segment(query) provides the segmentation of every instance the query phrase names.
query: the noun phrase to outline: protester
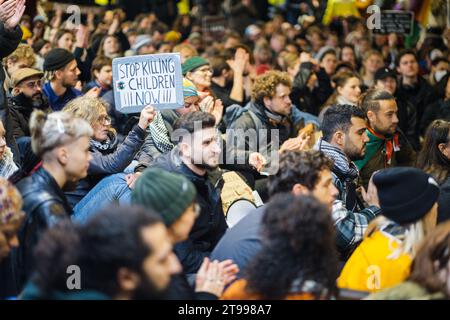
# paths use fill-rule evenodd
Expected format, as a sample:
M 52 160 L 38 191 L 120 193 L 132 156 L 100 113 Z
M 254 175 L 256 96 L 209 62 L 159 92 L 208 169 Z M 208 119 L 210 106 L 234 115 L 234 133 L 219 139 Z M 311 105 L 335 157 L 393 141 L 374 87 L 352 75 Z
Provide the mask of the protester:
M 10 254 L 11 250 L 19 245 L 17 234 L 25 216 L 24 212 L 22 210 L 22 197 L 18 190 L 9 182 L 4 178 L 0 178 L 0 202 L 1 206 L 0 215 L 0 266 L 3 259 L 7 257 Z M 8 279 L 2 278 L 2 283 L 6 283 Z
M 338 280 L 338 287 L 347 289 L 374 292 L 397 285 L 406 279 L 410 273 L 410 267 L 419 247 L 427 235 L 431 233 L 436 224 L 439 187 L 436 181 L 429 175 L 418 169 L 412 168 L 399 167 L 395 168 L 385 169 L 374 175 L 373 181 L 378 191 L 378 196 L 382 212 L 382 216 L 373 221 L 369 226 L 364 240 L 356 249 L 345 265 Z
M 22 68 L 13 73 L 11 80 L 13 89 L 12 96 L 8 101 L 10 112 L 10 120 L 13 126 L 13 134 L 16 140 L 25 137 L 29 137 L 30 135 L 29 123 L 32 111 L 36 109 L 46 112 L 50 111 L 47 98 L 42 94 L 42 84 L 41 80 L 44 73 L 36 69 L 26 68 Z
M 233 141 L 233 133 L 238 137 L 236 144 L 227 144 L 227 153 L 230 152 L 230 158 L 234 159 L 234 163 L 241 164 L 253 164 L 253 169 L 249 170 L 250 174 L 245 174 L 248 179 L 259 179 L 258 173 L 267 161 L 277 153 L 290 150 L 302 150 L 305 146 L 308 139 L 304 136 L 299 136 L 299 131 L 305 124 L 304 119 L 294 119 L 294 113 L 292 103 L 289 96 L 291 92 L 292 83 L 287 73 L 276 71 L 269 71 L 257 78 L 253 87 L 252 100 L 230 123 L 229 128 L 233 130 L 227 133 L 227 141 Z M 247 133 L 254 134 L 256 139 L 249 139 L 242 136 Z M 277 132 L 279 137 L 272 137 L 271 132 Z
M 402 132 L 398 130 L 398 126 L 399 120 L 397 115 L 398 111 L 396 100 L 389 92 L 380 90 L 369 90 L 363 96 L 361 100 L 360 106 L 366 114 L 368 120 L 367 135 L 369 140 L 366 144 L 366 148 L 364 158 L 355 162 L 359 170 L 359 174 L 362 185 L 366 188 L 373 173 L 381 169 L 398 166 L 413 166 L 417 156 L 408 140 Z
M 287 194 L 280 194 L 268 205 L 261 222 L 263 242 L 261 250 L 256 256 L 252 258 L 245 270 L 244 277 L 231 285 L 225 292 L 222 300 L 273 299 L 304 300 L 329 299 L 337 295 L 335 280 L 338 272 L 337 267 L 337 255 L 335 251 L 331 217 L 326 207 L 313 197 L 303 196 L 297 197 Z
M 189 270 L 193 262 L 197 260 L 203 260 L 199 273 L 211 268 L 208 257 L 208 253 L 197 248 L 190 238 L 188 238 L 196 219 L 197 219 L 201 209 L 199 205 L 195 202 L 196 192 L 195 186 L 186 177 L 176 174 L 170 173 L 160 169 L 152 168 L 148 168 L 139 178 L 132 193 L 132 203 L 154 210 L 160 214 L 167 228 L 170 236 L 174 245 L 174 251 L 181 263 L 184 269 Z M 174 276 L 172 280 L 167 297 L 169 299 L 190 299 L 194 298 L 201 299 L 203 295 L 194 294 L 187 281 L 186 277 L 182 276 Z M 223 281 L 223 286 L 227 286 L 234 279 L 234 275 L 238 270 L 236 265 L 233 265 L 231 260 L 227 260 L 220 264 L 226 271 L 226 279 L 217 278 L 216 281 Z M 202 288 L 196 287 L 196 292 L 207 292 L 218 298 L 223 293 L 207 288 Z
M 86 120 L 93 127 L 93 134 L 90 140 L 90 150 L 91 158 L 88 171 L 88 176 L 77 184 L 75 190 L 66 192 L 67 199 L 72 207 L 75 207 L 80 200 L 103 178 L 108 175 L 122 172 L 130 165 L 139 149 L 143 144 L 147 127 L 153 119 L 155 114 L 154 108 L 150 106 L 143 108 L 140 114 L 139 122 L 130 132 L 123 143 L 119 144 L 115 130 L 111 126 L 111 120 L 107 113 L 107 107 L 100 99 L 83 96 L 70 101 L 62 110 L 72 116 Z
M 444 299 L 448 300 L 450 296 L 449 288 L 450 288 L 449 266 L 450 254 L 450 223 L 446 222 L 435 229 L 430 235 L 426 237 L 421 248 L 419 249 L 411 267 L 411 273 L 408 280 L 394 287 L 370 295 L 367 299 L 372 300 L 440 300 Z
M 217 137 L 215 126 L 215 118 L 207 113 L 198 111 L 185 114 L 176 121 L 174 128 L 177 133 L 176 146 L 173 150 L 157 158 L 151 166 L 183 175 L 194 184 L 197 191 L 196 201 L 200 205 L 201 211 L 190 233 L 190 239 L 199 250 L 210 253 L 227 228 L 220 199 L 220 184 L 216 187 L 217 181 L 213 182 L 209 179 L 217 179 L 207 171 L 213 171 L 218 168 L 221 149 Z M 195 273 L 200 267 L 203 257 L 199 257 L 183 269 L 185 273 Z M 195 130 L 199 125 L 199 129 Z
M 361 72 L 362 84 L 366 89 L 372 87 L 374 83 L 374 77 L 377 70 L 384 66 L 384 62 L 381 53 L 375 50 L 370 51 L 365 53 L 362 63 L 362 68 Z
M 388 68 L 383 67 L 376 72 L 374 77 L 375 83 L 373 88 L 376 89 L 386 91 L 395 97 L 398 109 L 397 113 L 398 121 L 398 127 L 408 139 L 416 151 L 418 150 L 420 145 L 419 139 L 419 135 L 417 131 L 416 124 L 417 119 L 416 110 L 412 104 L 404 97 L 398 94 L 397 77 L 395 71 Z
M 362 84 L 356 74 L 348 73 L 340 73 L 335 75 L 332 79 L 336 87 L 335 91 L 328 101 L 325 105 L 328 106 L 338 103 L 339 104 L 345 104 L 356 105 L 358 104 L 361 92 L 360 86 Z
M 280 157 L 279 168 L 275 175 L 270 176 L 268 184 L 268 188 L 270 197 L 269 203 L 275 195 L 288 192 L 296 196 L 305 195 L 311 195 L 321 202 L 329 209 L 339 208 L 339 206 L 332 206 L 337 196 L 337 191 L 332 182 L 331 172 L 332 162 L 325 155 L 317 151 L 310 150 L 298 152 L 290 151 L 284 152 Z M 248 264 L 249 260 L 261 250 L 262 242 L 260 231 L 261 227 L 261 219 L 266 209 L 267 211 L 267 206 L 262 206 L 249 213 L 234 226 L 227 231 L 215 248 L 211 254 L 211 258 L 220 260 L 231 259 L 238 265 L 240 270 L 244 270 Z M 345 247 L 341 244 L 342 238 L 339 234 L 342 229 L 345 233 L 347 223 L 350 225 L 355 224 L 350 215 L 347 219 L 340 220 L 336 226 L 337 232 L 337 240 L 338 248 Z M 238 276 L 242 276 L 241 272 Z
M 63 189 L 66 185 L 74 184 L 79 180 L 86 177 L 91 155 L 89 151 L 89 138 L 93 132 L 89 124 L 84 120 L 72 117 L 68 114 L 59 112 L 48 115 L 41 111 L 33 111 L 30 121 L 30 127 L 33 152 L 42 159 L 42 166 L 34 173 L 20 182 L 17 186 L 23 197 L 23 208 L 27 215 L 25 222 L 19 233 L 20 246 L 17 251 L 17 281 L 19 291 L 29 276 L 33 266 L 32 252 L 42 232 L 61 220 L 68 219 L 72 212 L 71 208 L 64 194 Z
M 181 271 L 180 265 L 172 251 L 172 245 L 166 229 L 160 217 L 148 209 L 136 207 L 111 207 L 99 213 L 84 226 L 75 226 L 69 223 L 59 224 L 44 234 L 36 247 L 35 254 L 36 258 L 36 268 L 21 297 L 22 299 L 93 300 L 105 300 L 109 299 L 122 300 L 156 299 L 161 298 L 170 282 L 171 276 Z M 82 272 L 80 286 L 81 290 L 71 290 L 67 285 L 67 267 L 77 264 Z
M 436 92 L 439 99 L 435 102 L 427 106 L 426 106 L 420 125 L 420 133 L 424 134 L 429 125 L 433 120 L 440 119 L 450 121 L 450 73 L 447 73 L 436 85 Z
M 440 193 L 438 203 L 438 215 L 437 222 L 440 223 L 450 219 L 450 122 L 442 120 L 436 120 L 430 124 L 430 126 L 426 132 L 422 150 L 418 154 L 416 166 L 434 177 L 440 186 Z
M 10 178 L 13 174 L 19 170 L 19 166 L 15 163 L 12 151 L 6 142 L 6 134 L 4 126 L 1 120 L 0 123 L 0 177 L 7 179 Z
M 14 157 L 16 161 L 19 161 L 18 149 L 15 141 L 13 137 L 13 127 L 7 119 L 9 111 L 7 107 L 7 93 L 4 87 L 7 74 L 5 73 L 2 62 L 1 60 L 11 54 L 18 46 L 21 40 L 23 33 L 18 24 L 25 10 L 25 0 L 21 0 L 12 5 L 12 3 L 6 8 L 1 9 L 2 14 L 0 20 L 0 117 L 4 124 L 6 131 L 6 142 L 13 150 Z
M 433 89 L 424 78 L 419 75 L 419 67 L 416 54 L 413 50 L 405 49 L 407 50 L 400 51 L 396 59 L 396 69 L 400 76 L 400 81 L 398 87 L 398 94 L 404 97 L 415 107 L 417 116 L 417 131 L 419 130 L 419 126 L 422 120 L 424 113 L 425 107 L 437 100 Z
M 64 49 L 57 48 L 52 50 L 45 56 L 44 67 L 45 72 L 44 77 L 46 82 L 43 87 L 43 91 L 48 99 L 50 107 L 54 111 L 58 111 L 62 109 L 67 102 L 81 95 L 81 92 L 75 88 L 80 74 L 75 57 L 72 53 Z
M 357 179 L 359 175 L 358 169 L 353 161 L 358 160 L 363 158 L 365 154 L 365 146 L 368 140 L 366 132 L 366 125 L 365 116 L 362 110 L 357 107 L 349 105 L 336 105 L 331 107 L 325 112 L 322 124 L 323 137 L 316 142 L 315 149 L 321 151 L 333 161 L 333 182 L 339 192 L 338 199 L 342 201 L 342 206 L 354 214 L 355 222 L 354 226 L 349 228 L 347 233 L 342 232 L 341 234 L 345 235 L 343 243 L 345 246 L 340 250 L 345 254 L 340 258 L 345 261 L 347 257 L 362 239 L 365 232 L 370 221 L 374 219 L 380 212 L 378 200 L 376 196 L 376 192 L 373 185 L 369 184 L 368 192 L 363 194 L 364 199 L 368 206 L 366 207 L 356 191 L 357 187 Z M 345 210 L 340 210 L 341 215 L 333 218 L 338 221 L 352 214 L 348 213 L 345 214 Z
M 92 65 L 91 71 L 92 77 L 92 81 L 88 82 L 82 91 L 86 92 L 95 87 L 97 87 L 101 89 L 99 96 L 100 97 L 104 96 L 104 94 L 112 89 L 112 79 L 113 81 L 112 72 L 112 61 L 110 58 L 103 56 L 99 56 L 93 60 Z
M 22 197 L 18 190 L 9 182 L 5 178 L 0 178 L 0 203 L 1 207 L 0 212 L 0 284 L 0 299 L 14 296 L 15 292 L 14 287 L 15 287 L 10 252 L 19 245 L 17 234 L 25 216 L 22 210 Z

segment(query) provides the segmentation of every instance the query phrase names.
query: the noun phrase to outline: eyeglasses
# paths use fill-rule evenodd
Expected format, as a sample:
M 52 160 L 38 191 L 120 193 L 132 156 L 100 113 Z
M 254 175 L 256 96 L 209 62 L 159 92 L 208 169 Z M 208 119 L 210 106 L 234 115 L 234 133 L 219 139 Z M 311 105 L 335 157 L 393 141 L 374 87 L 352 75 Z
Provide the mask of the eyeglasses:
M 34 89 L 35 87 L 39 87 L 38 88 L 42 87 L 42 80 L 38 80 L 34 81 L 31 81 L 24 83 L 24 87 L 25 86 L 30 89 Z
M 205 73 L 210 72 L 212 73 L 213 72 L 211 68 L 209 67 L 205 68 L 203 68 L 195 70 L 194 72 L 198 71 L 199 72 Z
M 111 119 L 110 117 L 106 115 L 107 116 L 100 116 L 98 119 L 99 122 L 103 124 L 107 124 L 105 125 L 111 124 Z

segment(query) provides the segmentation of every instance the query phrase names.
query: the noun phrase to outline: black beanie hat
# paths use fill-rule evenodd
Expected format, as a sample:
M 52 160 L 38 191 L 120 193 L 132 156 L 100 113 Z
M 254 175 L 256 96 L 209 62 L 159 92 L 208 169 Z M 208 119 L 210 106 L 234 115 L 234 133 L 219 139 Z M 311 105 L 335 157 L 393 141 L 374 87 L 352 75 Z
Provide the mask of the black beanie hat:
M 45 54 L 43 67 L 44 71 L 52 71 L 59 70 L 66 66 L 69 63 L 74 60 L 75 60 L 75 56 L 72 53 L 65 49 L 60 48 L 56 48 L 49 51 L 46 55 Z
M 389 219 L 399 224 L 406 224 L 416 222 L 426 215 L 437 201 L 439 194 L 439 187 L 436 181 L 428 174 L 417 168 L 401 167 L 384 169 L 374 175 L 373 180 L 378 192 L 378 196 L 383 215 Z

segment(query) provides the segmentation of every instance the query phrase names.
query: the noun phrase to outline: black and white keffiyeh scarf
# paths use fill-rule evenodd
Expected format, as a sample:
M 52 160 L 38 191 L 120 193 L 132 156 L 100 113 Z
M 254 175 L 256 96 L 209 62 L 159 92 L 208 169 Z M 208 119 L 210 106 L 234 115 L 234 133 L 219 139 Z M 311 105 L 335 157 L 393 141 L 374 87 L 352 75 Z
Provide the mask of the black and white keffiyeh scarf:
M 163 153 L 170 151 L 174 148 L 174 145 L 170 139 L 170 135 L 166 127 L 162 116 L 160 112 L 156 112 L 156 116 L 149 126 L 148 130 L 154 142 L 157 149 Z

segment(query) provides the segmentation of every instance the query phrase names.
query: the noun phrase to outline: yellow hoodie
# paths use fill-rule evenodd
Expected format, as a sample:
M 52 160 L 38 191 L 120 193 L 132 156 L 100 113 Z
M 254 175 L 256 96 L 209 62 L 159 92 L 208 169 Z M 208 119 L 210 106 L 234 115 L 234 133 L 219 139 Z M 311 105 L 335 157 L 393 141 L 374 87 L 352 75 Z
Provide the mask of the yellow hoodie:
M 345 265 L 338 280 L 338 287 L 347 289 L 374 292 L 397 285 L 402 282 L 409 276 L 412 257 L 407 254 L 402 254 L 396 258 L 390 258 L 393 252 L 398 248 L 401 243 L 398 239 L 387 233 L 382 231 L 376 231 L 361 242 L 349 259 Z

